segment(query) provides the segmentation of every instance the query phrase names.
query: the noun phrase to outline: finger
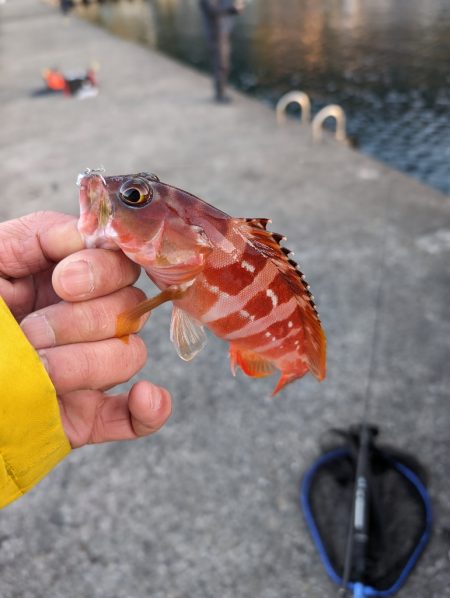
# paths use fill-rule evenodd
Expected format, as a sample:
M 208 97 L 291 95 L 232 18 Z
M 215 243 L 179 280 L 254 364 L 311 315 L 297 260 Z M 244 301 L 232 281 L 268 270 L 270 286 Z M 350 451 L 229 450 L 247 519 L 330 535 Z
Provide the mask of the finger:
M 146 381 L 141 381 L 133 386 L 129 395 L 128 405 L 131 416 L 131 424 L 133 432 L 138 437 L 148 435 L 158 430 L 167 420 L 171 414 L 172 409 L 172 405 L 170 393 L 165 389 L 154 385 Z
M 74 252 L 81 250 L 84 246 L 83 240 L 77 229 L 77 221 L 75 217 L 55 212 L 46 212 L 42 211 L 30 214 L 24 217 L 0 223 L 0 276 L 7 278 L 17 278 L 26 276 L 49 268 L 54 262 L 58 261 Z
M 145 363 L 147 355 L 146 347 L 142 340 L 137 335 L 131 335 L 127 344 L 119 339 L 109 339 L 96 342 L 67 345 L 40 350 L 39 354 L 46 368 L 58 394 L 61 394 L 81 389 L 103 389 L 126 381 L 140 370 Z
M 61 302 L 35 312 L 25 318 L 21 323 L 22 330 L 35 348 L 40 349 L 69 344 L 103 340 L 116 336 L 116 323 L 118 315 L 143 301 L 145 294 L 139 289 L 132 287 L 127 287 L 107 296 L 78 303 Z M 148 318 L 144 316 L 140 321 L 139 331 Z
M 21 317 L 33 310 L 35 289 L 32 276 L 27 276 L 16 280 L 6 280 L 0 277 L 0 295 L 8 306 L 15 318 L 19 321 Z
M 69 301 L 80 301 L 106 295 L 121 288 L 133 284 L 140 275 L 140 267 L 127 258 L 122 252 L 102 249 L 86 249 L 68 257 L 60 262 L 54 269 L 52 282 L 55 290 L 62 299 Z
M 167 390 L 154 385 L 147 381 L 141 381 L 134 385 L 129 393 L 123 393 L 116 395 L 108 395 L 100 391 L 89 390 L 72 392 L 61 396 L 59 400 L 63 427 L 72 447 L 77 448 L 89 443 L 101 443 L 109 441 L 130 440 L 156 432 L 167 420 L 171 413 L 171 397 Z

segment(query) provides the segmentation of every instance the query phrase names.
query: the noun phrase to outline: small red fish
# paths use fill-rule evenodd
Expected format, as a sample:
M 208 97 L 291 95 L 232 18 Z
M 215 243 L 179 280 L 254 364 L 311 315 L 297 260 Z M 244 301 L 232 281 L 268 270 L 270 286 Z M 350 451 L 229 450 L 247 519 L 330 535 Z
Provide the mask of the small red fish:
M 206 341 L 204 326 L 229 343 L 231 367 L 234 375 L 237 365 L 250 377 L 265 377 L 280 369 L 281 376 L 274 390 L 273 396 L 287 384 L 311 371 L 319 381 L 325 377 L 326 339 L 307 283 L 293 260 L 289 258 L 290 251 L 279 244 L 284 237 L 266 230 L 267 219 L 233 218 L 191 194 L 160 181 L 157 176 L 149 173 L 104 177 L 100 171 L 88 170 L 78 178 L 81 211 L 79 229 L 89 247 L 120 248 L 129 258 L 143 267 L 161 293 L 118 317 L 117 336 L 123 336 L 134 330 L 139 319 L 145 312 L 168 300 L 174 301 L 170 337 L 182 359 L 190 360 L 202 349 Z

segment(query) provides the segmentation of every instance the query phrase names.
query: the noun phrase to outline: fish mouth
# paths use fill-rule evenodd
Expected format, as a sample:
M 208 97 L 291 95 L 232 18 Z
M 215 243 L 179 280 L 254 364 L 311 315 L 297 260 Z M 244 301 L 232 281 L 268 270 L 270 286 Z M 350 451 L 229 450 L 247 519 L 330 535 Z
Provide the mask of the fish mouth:
M 109 198 L 108 191 L 104 177 L 98 172 L 88 170 L 78 176 L 77 183 L 79 187 L 80 215 L 78 223 L 78 229 L 84 240 L 87 248 L 100 247 L 110 249 L 118 249 L 117 245 L 114 241 L 114 231 L 112 230 L 111 223 L 113 216 L 113 206 Z

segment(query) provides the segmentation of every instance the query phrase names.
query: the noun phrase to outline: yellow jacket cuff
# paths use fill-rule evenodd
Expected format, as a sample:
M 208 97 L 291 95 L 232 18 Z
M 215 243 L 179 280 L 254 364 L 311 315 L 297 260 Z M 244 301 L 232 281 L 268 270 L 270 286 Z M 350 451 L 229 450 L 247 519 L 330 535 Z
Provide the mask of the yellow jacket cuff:
M 25 493 L 44 477 L 61 460 L 70 452 L 71 448 L 62 426 L 55 389 L 37 353 L 28 341 L 6 305 L 0 296 L 0 509 Z

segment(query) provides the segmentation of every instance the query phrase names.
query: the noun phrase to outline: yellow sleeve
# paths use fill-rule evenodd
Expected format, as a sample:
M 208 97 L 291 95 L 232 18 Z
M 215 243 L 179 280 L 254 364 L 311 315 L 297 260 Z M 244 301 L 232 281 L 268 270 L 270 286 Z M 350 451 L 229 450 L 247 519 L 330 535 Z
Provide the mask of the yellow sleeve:
M 0 298 L 0 509 L 25 493 L 43 478 L 62 459 L 70 452 L 71 448 L 62 426 L 55 389 L 35 350 L 28 341 L 1 297 Z

